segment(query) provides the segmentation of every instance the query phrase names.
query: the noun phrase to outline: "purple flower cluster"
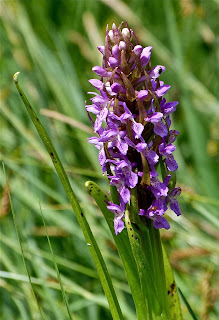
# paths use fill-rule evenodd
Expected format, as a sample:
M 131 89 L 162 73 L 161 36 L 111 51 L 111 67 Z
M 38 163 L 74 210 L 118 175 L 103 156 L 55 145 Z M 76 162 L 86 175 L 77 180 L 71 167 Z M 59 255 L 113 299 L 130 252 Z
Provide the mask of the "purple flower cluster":
M 90 138 L 89 142 L 94 144 L 99 150 L 99 160 L 103 173 L 107 173 L 111 185 L 116 187 L 119 194 L 120 206 L 109 202 L 108 209 L 115 214 L 114 223 L 116 235 L 123 230 L 124 226 L 123 220 L 126 206 L 131 200 L 131 189 L 136 188 L 138 201 L 139 215 L 152 219 L 155 228 L 170 228 L 168 221 L 164 218 L 164 214 L 169 206 L 177 215 L 181 214 L 177 198 L 182 189 L 172 187 L 172 178 L 178 166 L 173 156 L 175 148 L 173 144 L 180 132 L 170 129 L 171 123 L 170 116 L 176 109 L 177 101 L 167 102 L 164 96 L 170 89 L 170 85 L 165 85 L 163 81 L 159 80 L 159 76 L 165 71 L 165 66 L 158 65 L 152 68 L 150 59 L 152 47 L 143 47 L 139 45 L 135 35 L 128 25 L 123 23 L 117 28 L 114 23 L 111 30 L 106 30 L 105 46 L 97 47 L 103 56 L 103 67 L 96 66 L 92 69 L 101 79 L 91 79 L 90 82 L 100 93 L 88 92 L 95 96 L 91 99 L 92 104 L 85 106 L 97 136 Z M 95 121 L 91 119 L 90 112 L 96 115 Z

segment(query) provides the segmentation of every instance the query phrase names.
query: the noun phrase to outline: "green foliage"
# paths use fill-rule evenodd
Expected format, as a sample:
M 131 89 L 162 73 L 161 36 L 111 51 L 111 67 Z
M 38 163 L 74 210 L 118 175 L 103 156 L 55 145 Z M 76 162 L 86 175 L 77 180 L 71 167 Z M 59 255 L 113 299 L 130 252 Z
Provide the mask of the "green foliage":
M 42 221 L 38 202 L 40 198 L 50 238 L 73 319 L 112 319 L 86 243 L 78 224 L 71 212 L 65 195 L 48 157 L 22 105 L 12 81 L 13 74 L 17 71 L 23 72 L 21 82 L 37 113 L 46 114 L 45 109 L 57 111 L 76 121 L 73 126 L 56 119 L 42 115 L 42 121 L 54 144 L 68 174 L 73 188 L 99 245 L 109 270 L 125 319 L 135 319 L 134 306 L 123 269 L 110 232 L 100 212 L 84 186 L 85 181 L 92 179 L 108 192 L 108 181 L 101 174 L 94 146 L 87 143 L 88 133 L 82 124 L 90 125 L 84 109 L 84 100 L 88 100 L 87 91 L 93 90 L 87 80 L 94 76 L 90 68 L 100 62 L 100 55 L 95 47 L 103 43 L 106 23 L 119 22 L 126 19 L 137 34 L 141 43 L 153 46 L 152 57 L 154 64 L 163 64 L 167 67 L 162 79 L 172 86 L 169 97 L 180 102 L 174 121 L 174 128 L 180 131 L 176 155 L 180 167 L 177 176 L 177 184 L 183 187 L 180 203 L 183 215 L 180 219 L 170 215 L 171 230 L 160 233 L 174 269 L 176 282 L 194 311 L 200 318 L 216 320 L 219 315 L 219 306 L 216 302 L 216 278 L 218 271 L 218 241 L 219 149 L 218 66 L 217 31 L 219 7 L 217 0 L 207 1 L 198 0 L 146 1 L 94 0 L 31 1 L 0 1 L 0 28 L 1 38 L 0 65 L 1 79 L 0 130 L 0 152 L 6 166 L 18 227 L 21 237 L 25 256 L 37 299 L 47 319 L 66 319 L 65 307 Z M 40 319 L 39 314 L 24 267 L 10 209 L 3 172 L 0 169 L 0 191 L 2 197 L 0 210 L 1 228 L 0 232 L 1 260 L 0 300 L 3 306 L 0 311 L 0 319 Z M 181 301 L 184 319 L 192 319 L 185 305 Z

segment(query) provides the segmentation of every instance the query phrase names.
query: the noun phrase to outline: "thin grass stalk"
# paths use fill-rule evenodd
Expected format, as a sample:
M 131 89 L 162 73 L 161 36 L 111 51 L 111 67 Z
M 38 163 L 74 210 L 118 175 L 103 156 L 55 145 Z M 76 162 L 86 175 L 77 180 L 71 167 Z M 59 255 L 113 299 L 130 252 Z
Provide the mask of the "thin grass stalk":
M 36 302 L 37 306 L 41 319 L 45 320 L 46 319 L 43 314 L 40 306 L 35 293 L 33 285 L 27 265 L 25 258 L 24 253 L 22 242 L 18 226 L 17 219 L 15 213 L 13 204 L 10 191 L 8 180 L 5 168 L 4 162 L 2 161 L 3 170 L 5 177 L 6 183 L 9 199 L 10 204 L 13 218 L 15 228 L 21 251 L 21 253 L 23 261 L 31 288 L 34 298 Z
M 40 210 L 44 226 L 46 233 L 46 235 L 48 242 L 52 257 L 53 264 L 54 264 L 57 275 L 57 276 L 60 286 L 63 298 L 64 304 L 65 302 L 66 307 L 69 317 L 70 320 L 72 320 L 73 319 L 71 313 L 68 302 L 65 291 L 63 285 L 60 273 L 57 265 L 56 260 L 52 247 L 49 236 L 47 226 L 45 222 L 44 216 L 43 213 L 41 206 L 40 201 L 39 202 Z

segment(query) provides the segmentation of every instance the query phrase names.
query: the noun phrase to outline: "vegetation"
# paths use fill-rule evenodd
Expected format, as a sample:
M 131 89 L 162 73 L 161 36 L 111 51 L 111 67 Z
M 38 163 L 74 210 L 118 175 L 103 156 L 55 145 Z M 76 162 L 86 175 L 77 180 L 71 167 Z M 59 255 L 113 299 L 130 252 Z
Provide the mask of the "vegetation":
M 0 312 L 0 319 L 41 319 L 35 295 L 46 319 L 68 319 L 68 312 L 57 275 L 57 270 L 47 237 L 48 233 L 73 319 L 112 319 L 110 311 L 86 242 L 50 160 L 25 109 L 12 81 L 13 73 L 21 71 L 19 80 L 52 140 L 69 177 L 70 181 L 95 237 L 110 273 L 125 319 L 135 319 L 134 306 L 121 261 L 106 223 L 85 186 L 86 180 L 93 180 L 108 193 L 108 181 L 102 174 L 99 166 L 97 150 L 86 142 L 92 132 L 84 107 L 84 101 L 90 99 L 86 92 L 93 90 L 87 79 L 95 77 L 91 67 L 100 63 L 101 55 L 95 47 L 103 44 L 106 24 L 119 23 L 123 20 L 127 20 L 144 46 L 153 45 L 152 63 L 166 65 L 166 72 L 161 76 L 171 87 L 168 99 L 180 101 L 173 120 L 174 128 L 180 131 L 175 155 L 179 166 L 177 181 L 183 192 L 179 199 L 183 217 L 176 217 L 169 213 L 170 230 L 162 231 L 161 236 L 174 270 L 177 283 L 196 315 L 203 320 L 218 320 L 219 308 L 217 301 L 218 274 L 219 184 L 219 113 L 218 66 L 217 29 L 219 9 L 219 1 L 185 0 L 127 1 L 115 0 L 77 0 L 56 1 L 52 0 L 0 1 L 1 63 L 0 154 L 6 169 L 16 220 L 13 220 L 4 171 L 0 168 L 0 192 L 1 196 L 0 217 L 0 262 L 0 299 L 3 303 Z M 31 279 L 34 295 L 31 288 L 16 233 L 17 227 L 21 240 L 23 253 Z M 184 319 L 192 319 L 186 306 L 181 300 Z M 41 207 L 47 228 L 45 228 L 41 213 Z

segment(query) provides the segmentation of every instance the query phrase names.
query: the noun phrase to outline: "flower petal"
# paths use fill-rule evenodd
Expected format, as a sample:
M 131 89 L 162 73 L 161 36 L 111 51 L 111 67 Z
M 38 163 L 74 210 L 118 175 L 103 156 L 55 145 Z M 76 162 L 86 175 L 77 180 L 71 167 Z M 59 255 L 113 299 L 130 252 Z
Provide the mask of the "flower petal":
M 90 79 L 89 81 L 93 86 L 99 90 L 103 88 L 103 84 L 102 81 L 101 81 L 97 79 Z
M 164 122 L 160 121 L 154 124 L 154 132 L 158 135 L 162 137 L 164 137 L 168 135 L 168 130 L 166 125 L 162 123 Z
M 95 73 L 101 77 L 110 77 L 112 73 L 113 72 L 110 72 L 101 67 L 97 66 L 94 66 L 92 69 Z
M 150 45 L 149 47 L 145 47 L 142 52 L 140 56 L 140 61 L 142 66 L 146 66 L 148 63 L 150 59 L 152 47 Z
M 156 219 L 153 220 L 153 224 L 156 229 L 159 229 L 163 228 L 167 230 L 170 228 L 170 224 L 169 223 L 164 217 L 158 216 L 157 215 Z
M 161 97 L 167 93 L 171 86 L 169 85 L 164 85 L 162 86 L 157 89 L 156 88 L 155 94 L 158 96 L 156 97 Z
M 165 160 L 165 162 L 167 166 L 168 170 L 172 172 L 172 171 L 176 171 L 178 169 L 178 165 L 176 161 L 173 156 L 174 155 L 169 155 Z
M 162 119 L 163 115 L 161 112 L 156 112 L 150 115 L 146 118 L 145 117 L 145 121 L 153 123 L 157 123 L 158 122 Z

